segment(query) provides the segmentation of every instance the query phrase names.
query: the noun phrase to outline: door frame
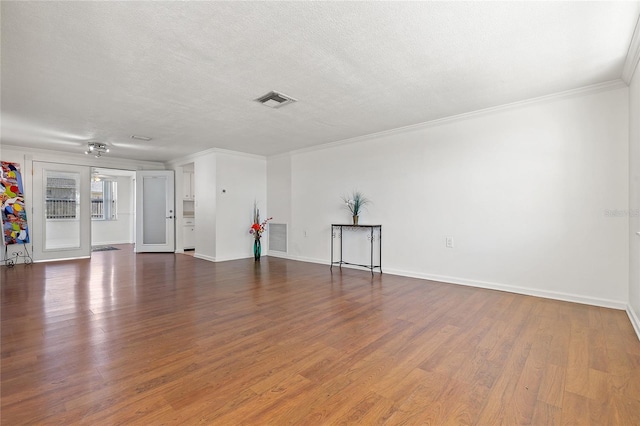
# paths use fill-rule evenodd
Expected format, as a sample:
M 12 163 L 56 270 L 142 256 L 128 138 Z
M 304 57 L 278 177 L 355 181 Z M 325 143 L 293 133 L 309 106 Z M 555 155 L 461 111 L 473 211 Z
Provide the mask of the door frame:
M 32 196 L 34 201 L 32 205 L 32 214 L 33 220 L 31 225 L 32 249 L 34 262 L 39 262 L 85 258 L 91 258 L 91 219 L 90 184 L 90 166 L 75 165 L 33 160 L 32 165 Z M 46 171 L 79 173 L 79 247 L 46 249 L 46 231 L 47 221 L 45 212 L 46 208 Z
M 135 223 L 135 252 L 175 252 L 175 226 L 176 220 L 175 197 L 175 176 L 173 170 L 145 170 L 136 172 L 135 185 L 135 210 L 136 214 Z M 145 199 L 145 197 L 154 196 L 145 190 L 145 181 L 149 181 L 149 179 L 160 179 L 164 181 L 164 199 L 156 199 L 156 206 L 164 205 L 164 211 L 161 211 L 159 206 L 154 219 L 159 223 L 164 215 L 164 242 L 152 243 L 144 244 Z M 145 201 L 149 201 L 148 197 Z

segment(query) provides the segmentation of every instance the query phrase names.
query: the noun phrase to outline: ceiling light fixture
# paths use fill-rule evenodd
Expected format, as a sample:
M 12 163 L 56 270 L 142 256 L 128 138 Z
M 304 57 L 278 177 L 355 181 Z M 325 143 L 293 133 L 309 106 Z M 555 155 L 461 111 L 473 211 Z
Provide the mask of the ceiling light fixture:
M 291 97 L 275 91 L 272 91 L 254 100 L 268 107 L 273 108 L 278 108 L 283 106 L 298 101 Z
M 109 149 L 106 144 L 98 142 L 88 142 L 88 148 L 86 152 L 85 150 L 85 154 L 94 154 L 96 158 L 98 158 L 102 156 L 102 154 L 110 152 L 109 151 Z
M 132 135 L 131 138 L 134 139 L 145 141 L 148 141 L 153 140 L 151 139 L 153 138 L 139 135 Z

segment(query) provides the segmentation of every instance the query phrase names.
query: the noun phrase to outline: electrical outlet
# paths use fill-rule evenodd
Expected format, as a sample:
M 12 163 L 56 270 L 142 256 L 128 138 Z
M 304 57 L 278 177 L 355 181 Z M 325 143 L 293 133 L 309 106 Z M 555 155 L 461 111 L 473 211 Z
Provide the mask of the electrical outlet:
M 447 248 L 454 248 L 454 242 L 453 237 L 445 237 L 445 244 Z

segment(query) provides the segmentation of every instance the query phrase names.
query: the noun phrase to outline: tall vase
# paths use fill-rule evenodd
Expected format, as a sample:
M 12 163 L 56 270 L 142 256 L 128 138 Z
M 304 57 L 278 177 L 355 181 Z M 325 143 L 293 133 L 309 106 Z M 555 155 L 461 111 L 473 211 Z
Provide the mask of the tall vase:
M 354 215 L 353 218 L 353 225 L 358 225 L 358 215 Z
M 261 243 L 259 238 L 255 238 L 254 241 L 254 259 L 255 261 L 259 261 L 261 256 Z

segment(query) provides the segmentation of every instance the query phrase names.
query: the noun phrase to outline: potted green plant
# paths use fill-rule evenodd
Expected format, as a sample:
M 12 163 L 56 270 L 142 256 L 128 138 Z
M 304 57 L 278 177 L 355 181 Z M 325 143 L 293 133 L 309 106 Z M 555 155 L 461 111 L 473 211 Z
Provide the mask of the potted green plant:
M 364 206 L 370 203 L 370 200 L 365 197 L 360 191 L 353 191 L 350 196 L 342 196 L 345 208 L 347 208 L 351 213 L 354 225 L 358 225 L 358 221 L 359 215 Z

